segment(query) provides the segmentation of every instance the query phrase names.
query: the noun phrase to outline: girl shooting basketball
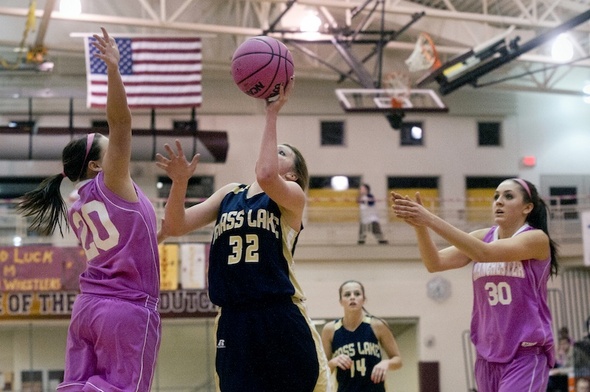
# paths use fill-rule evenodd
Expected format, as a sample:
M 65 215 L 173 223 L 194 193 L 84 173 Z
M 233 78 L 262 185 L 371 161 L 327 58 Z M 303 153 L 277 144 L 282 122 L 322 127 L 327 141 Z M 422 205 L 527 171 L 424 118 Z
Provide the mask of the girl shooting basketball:
M 468 234 L 458 229 L 424 208 L 418 192 L 415 201 L 392 191 L 393 210 L 397 216 L 414 226 L 422 259 L 429 272 L 435 272 L 464 267 L 469 263 L 473 264 L 472 274 L 474 298 L 471 327 L 471 339 L 477 351 L 475 376 L 479 392 L 545 391 L 547 386 L 549 370 L 554 366 L 555 354 L 550 312 L 547 302 L 547 284 L 550 276 L 558 272 L 556 247 L 548 232 L 547 206 L 540 197 L 534 185 L 520 178 L 504 180 L 497 188 L 492 202 L 495 225 L 490 228 L 478 230 Z M 433 231 L 453 245 L 438 251 L 428 231 Z
M 212 302 L 220 307 L 217 323 L 216 371 L 219 389 L 224 392 L 262 391 L 307 392 L 328 390 L 328 371 L 319 336 L 306 313 L 303 293 L 295 278 L 293 267 L 293 255 L 302 224 L 303 211 L 306 200 L 305 191 L 308 181 L 308 174 L 305 162 L 298 150 L 286 144 L 277 145 L 276 124 L 279 111 L 286 102 L 294 84 L 292 80 L 285 89 L 281 86 L 278 99 L 272 102 L 266 101 L 266 120 L 255 170 L 256 180 L 250 184 L 231 183 L 221 188 L 205 201 L 185 210 L 184 203 L 188 180 L 196 169 L 198 156 L 188 163 L 178 140 L 176 144 L 177 151 L 166 145 L 167 157 L 157 155 L 158 166 L 164 169 L 173 181 L 165 212 L 164 224 L 171 235 L 179 236 L 216 221 L 210 250 L 209 271 L 209 295 Z

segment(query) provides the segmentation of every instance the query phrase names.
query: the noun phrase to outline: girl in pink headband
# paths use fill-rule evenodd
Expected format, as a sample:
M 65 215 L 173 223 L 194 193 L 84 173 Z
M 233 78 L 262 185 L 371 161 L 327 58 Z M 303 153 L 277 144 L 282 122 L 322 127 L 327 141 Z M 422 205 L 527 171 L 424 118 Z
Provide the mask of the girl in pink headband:
M 547 284 L 550 276 L 557 273 L 557 257 L 556 246 L 548 233 L 548 210 L 533 184 L 520 178 L 512 178 L 504 181 L 497 187 L 492 204 L 494 226 L 469 233 L 464 232 L 427 210 L 422 204 L 420 193 L 416 194 L 415 199 L 392 192 L 392 207 L 397 217 L 414 227 L 422 260 L 429 272 L 436 272 L 461 268 L 471 263 L 474 298 L 471 325 L 471 340 L 477 351 L 475 377 L 479 392 L 546 391 L 549 371 L 555 364 L 555 353 L 551 317 L 547 300 Z M 429 231 L 435 232 L 452 245 L 438 251 Z
M 94 45 L 99 52 L 95 55 L 106 63 L 108 85 L 106 109 L 109 131 L 108 138 L 95 133 L 71 141 L 62 152 L 63 172 L 47 179 L 35 190 L 25 195 L 19 207 L 20 211 L 31 219 L 31 229 L 45 235 L 51 235 L 58 226 L 62 235 L 62 220 L 72 229 L 86 255 L 87 267 L 80 277 L 80 293 L 73 306 L 66 347 L 64 380 L 56 389 L 61 392 L 80 391 L 150 391 L 155 368 L 161 333 L 160 317 L 158 312 L 159 290 L 159 262 L 157 221 L 155 211 L 149 199 L 133 181 L 130 175 L 131 143 L 131 115 L 118 65 L 120 56 L 116 41 L 102 28 L 102 36 L 94 35 Z M 79 196 L 68 210 L 60 192 L 60 184 L 65 177 L 74 182 Z

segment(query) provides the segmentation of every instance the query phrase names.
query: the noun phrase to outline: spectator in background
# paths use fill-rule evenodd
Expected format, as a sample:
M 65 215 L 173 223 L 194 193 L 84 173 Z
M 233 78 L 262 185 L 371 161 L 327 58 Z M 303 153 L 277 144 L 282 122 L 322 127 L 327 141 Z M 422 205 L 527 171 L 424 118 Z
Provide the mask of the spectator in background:
M 358 244 L 364 244 L 365 242 L 368 231 L 372 232 L 379 244 L 387 244 L 388 242 L 384 237 L 381 227 L 378 211 L 375 207 L 375 199 L 368 184 L 364 183 L 360 185 L 358 202 L 360 207 L 360 222 Z
M 554 368 L 550 370 L 550 374 L 547 392 L 568 392 L 568 381 L 569 375 L 573 370 L 573 350 L 572 348 L 573 342 L 569 334 L 569 331 L 567 327 L 561 327 L 558 333 L 558 341 L 556 353 L 556 362 Z
M 576 378 L 583 377 L 590 378 L 590 316 L 586 321 L 586 335 L 580 340 L 574 343 L 573 357 L 574 373 Z
M 577 379 L 576 383 L 575 392 L 590 392 L 590 378 L 582 377 L 584 378 L 581 378 Z
M 573 366 L 573 351 L 572 349 L 573 341 L 569 334 L 569 331 L 567 327 L 562 327 L 559 331 L 558 336 L 558 340 L 556 362 L 556 368 L 568 368 Z

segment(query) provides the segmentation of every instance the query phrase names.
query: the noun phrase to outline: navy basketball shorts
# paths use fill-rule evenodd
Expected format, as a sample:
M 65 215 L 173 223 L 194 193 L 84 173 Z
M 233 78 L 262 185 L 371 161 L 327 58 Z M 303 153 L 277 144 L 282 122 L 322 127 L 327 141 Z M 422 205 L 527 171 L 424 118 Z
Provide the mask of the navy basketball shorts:
M 288 302 L 261 304 L 245 307 L 223 307 L 217 319 L 216 373 L 219 390 L 223 392 L 242 392 L 246 391 L 267 392 L 310 392 L 327 390 L 328 377 L 326 363 L 317 332 L 306 315 L 304 307 L 300 304 L 294 304 L 289 298 Z

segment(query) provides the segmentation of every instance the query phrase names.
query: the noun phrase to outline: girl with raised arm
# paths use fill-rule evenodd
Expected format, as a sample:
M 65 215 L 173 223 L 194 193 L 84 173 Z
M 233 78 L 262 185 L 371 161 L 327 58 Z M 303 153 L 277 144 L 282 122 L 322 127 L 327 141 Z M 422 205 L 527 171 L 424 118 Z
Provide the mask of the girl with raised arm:
M 414 200 L 394 192 L 391 196 L 395 215 L 414 227 L 422 260 L 429 272 L 435 272 L 464 267 L 471 263 L 474 298 L 471 325 L 471 339 L 477 351 L 475 376 L 479 392 L 546 391 L 549 371 L 556 362 L 550 311 L 547 301 L 547 286 L 549 277 L 557 272 L 557 251 L 548 231 L 548 208 L 531 182 L 518 178 L 512 178 L 502 182 L 495 191 L 492 209 L 495 223 L 492 227 L 465 233 L 427 210 L 422 204 L 418 192 Z M 439 251 L 430 235 L 430 229 L 452 245 Z

